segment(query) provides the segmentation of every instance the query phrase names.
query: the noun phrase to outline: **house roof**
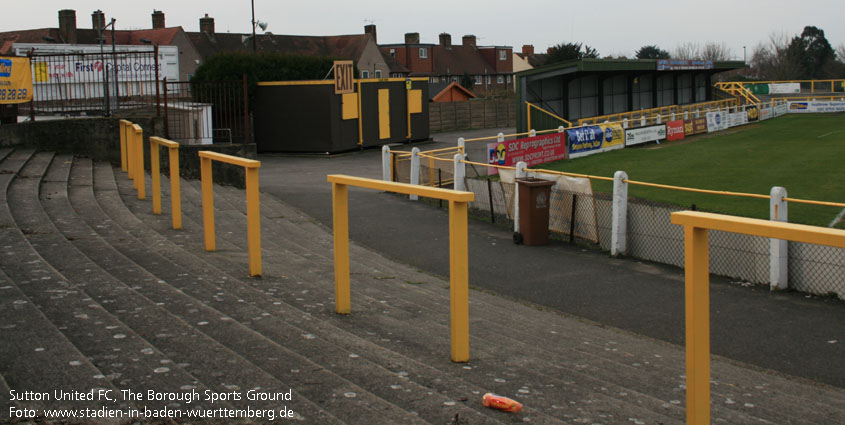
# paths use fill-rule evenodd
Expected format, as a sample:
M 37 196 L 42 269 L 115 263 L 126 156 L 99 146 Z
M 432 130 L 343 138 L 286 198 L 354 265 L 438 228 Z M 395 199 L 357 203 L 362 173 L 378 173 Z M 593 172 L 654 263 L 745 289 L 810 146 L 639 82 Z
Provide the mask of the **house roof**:
M 436 101 L 447 93 L 451 90 L 458 90 L 466 94 L 470 98 L 476 98 L 477 96 L 469 90 L 465 88 L 459 84 L 455 82 L 442 82 L 438 83 L 429 83 L 429 93 L 431 101 Z
M 457 45 L 453 45 L 449 48 L 439 45 L 433 47 L 434 53 L 434 75 L 461 75 L 465 72 L 471 75 L 496 74 L 495 68 L 486 61 L 476 48 L 469 46 Z
M 276 35 L 268 33 L 256 35 L 256 52 L 273 52 L 314 56 L 325 56 L 357 60 L 363 53 L 370 39 L 370 34 L 365 34 L 330 36 L 310 36 Z M 197 49 L 200 55 L 205 59 L 223 52 L 252 51 L 252 42 L 246 38 L 247 34 L 220 33 L 210 34 L 203 32 L 187 32 L 188 36 Z
M 524 60 L 526 60 L 530 66 L 536 68 L 544 65 L 547 59 L 547 54 L 539 54 L 527 55 L 520 52 L 515 52 L 515 54 Z
M 114 30 L 115 44 L 122 45 L 172 45 L 174 39 L 180 32 L 184 32 L 181 27 L 171 27 L 158 29 L 136 30 Z M 58 28 L 42 28 L 27 30 L 6 32 L 0 33 L 0 54 L 11 54 L 13 43 L 56 43 L 67 44 Z M 84 45 L 99 44 L 98 32 L 93 29 L 85 29 L 79 28 L 77 32 L 77 44 Z M 105 30 L 105 42 L 111 44 L 112 31 Z M 148 40 L 151 42 L 146 44 L 142 39 Z

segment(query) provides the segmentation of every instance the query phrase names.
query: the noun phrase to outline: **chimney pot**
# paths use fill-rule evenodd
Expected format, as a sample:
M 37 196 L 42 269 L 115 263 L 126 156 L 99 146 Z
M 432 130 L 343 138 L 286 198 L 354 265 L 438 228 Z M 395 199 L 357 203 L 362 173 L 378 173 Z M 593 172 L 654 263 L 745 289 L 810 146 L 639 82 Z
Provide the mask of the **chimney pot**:
M 440 45 L 446 48 L 451 48 L 451 35 L 447 33 L 441 33 L 439 36 L 440 41 Z
M 77 37 L 76 14 L 75 10 L 69 9 L 64 9 L 58 11 L 59 19 L 59 27 L 64 43 L 77 44 Z
M 419 44 L 420 42 L 420 38 L 419 33 L 414 32 L 416 33 L 406 33 L 405 36 L 405 44 Z
M 105 16 L 102 11 L 98 9 L 92 13 L 92 28 L 96 30 L 98 29 L 102 30 L 105 26 Z
M 371 34 L 372 37 L 374 42 L 377 43 L 377 36 L 376 25 L 372 24 L 367 24 L 369 25 L 365 25 L 364 30 L 365 34 Z
M 165 28 L 165 15 L 162 11 L 158 10 L 153 10 L 152 17 L 152 29 L 160 29 Z
M 211 17 L 206 13 L 204 17 L 200 19 L 200 32 L 203 32 L 213 36 L 215 32 L 214 18 Z
M 535 54 L 534 51 L 534 46 L 532 45 L 523 45 L 522 47 L 522 51 L 523 55 L 529 56 L 533 56 Z

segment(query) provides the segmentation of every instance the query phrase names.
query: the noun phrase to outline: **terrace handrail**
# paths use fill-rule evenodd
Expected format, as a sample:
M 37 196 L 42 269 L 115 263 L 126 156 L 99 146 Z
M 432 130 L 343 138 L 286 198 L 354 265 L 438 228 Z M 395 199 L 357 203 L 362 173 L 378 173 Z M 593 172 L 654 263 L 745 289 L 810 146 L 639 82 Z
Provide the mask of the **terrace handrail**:
M 172 226 L 174 230 L 182 229 L 181 204 L 180 179 L 179 166 L 179 144 L 175 142 L 154 136 L 149 138 L 150 142 L 150 155 L 152 182 L 153 204 L 153 214 L 161 215 L 161 194 L 159 146 L 164 146 L 168 148 L 169 176 L 171 188 L 171 204 Z
M 468 239 L 468 203 L 474 201 L 475 196 L 473 192 L 459 191 L 343 175 L 327 175 L 327 181 L 332 183 L 335 284 L 335 311 L 339 314 L 350 314 L 350 273 L 348 203 L 348 187 L 350 186 L 409 195 L 416 195 L 449 201 L 450 281 L 450 322 L 451 350 L 450 357 L 453 362 L 469 362 Z
M 845 230 L 709 213 L 689 211 L 671 213 L 671 223 L 684 226 L 685 266 L 686 377 L 686 416 L 688 425 L 710 424 L 710 313 L 709 290 L 709 230 L 713 230 L 799 242 L 845 248 Z
M 246 176 L 247 225 L 249 260 L 249 270 L 250 276 L 262 276 L 259 191 L 258 189 L 260 161 L 208 151 L 199 151 L 201 167 L 202 201 L 205 244 L 206 251 L 212 252 L 216 250 L 215 227 L 214 218 L 212 168 L 212 161 L 222 162 L 244 167 Z

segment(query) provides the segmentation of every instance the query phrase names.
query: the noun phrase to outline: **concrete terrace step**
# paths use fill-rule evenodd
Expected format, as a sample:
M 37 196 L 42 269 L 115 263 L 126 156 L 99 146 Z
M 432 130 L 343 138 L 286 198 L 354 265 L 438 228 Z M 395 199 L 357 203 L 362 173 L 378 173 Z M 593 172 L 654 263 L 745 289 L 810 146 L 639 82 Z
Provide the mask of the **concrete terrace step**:
M 409 399 L 418 399 L 416 412 L 421 416 L 436 423 L 450 420 L 457 414 L 464 418 L 475 418 L 472 423 L 492 423 L 497 421 L 479 416 L 477 412 L 458 407 L 448 408 L 450 399 L 445 396 L 430 393 L 430 389 L 415 384 L 402 375 L 401 360 L 391 353 L 383 354 L 382 360 L 393 358 L 394 370 L 389 370 L 368 361 L 367 347 L 363 347 L 354 339 L 340 337 L 336 345 L 327 344 L 321 332 L 315 329 L 308 313 L 293 308 L 279 298 L 273 298 L 275 289 L 271 288 L 267 293 L 245 285 L 230 275 L 224 277 L 225 288 L 217 287 L 206 295 L 210 303 L 230 311 L 241 309 L 232 315 L 242 319 L 244 323 L 266 335 L 274 335 L 274 340 L 307 339 L 309 343 L 299 348 L 310 359 L 333 369 L 343 376 L 352 379 L 367 390 L 391 401 L 407 403 Z M 191 271 L 191 278 L 185 280 L 189 286 L 192 281 L 207 281 L 204 272 L 220 264 L 216 262 Z M 402 392 L 385 384 L 385 380 L 392 380 L 394 388 L 402 383 Z M 349 351 L 349 345 L 356 345 L 364 350 Z M 328 332 L 344 334 L 340 329 L 329 329 Z M 169 258 L 179 257 L 177 253 L 168 253 Z M 185 227 L 196 227 L 191 223 L 185 223 Z M 260 284 L 269 283 L 267 279 L 261 279 Z M 193 286 L 184 291 L 194 291 Z M 224 290 L 232 294 L 218 292 Z M 257 308 L 249 308 L 255 304 Z
M 646 384 L 643 379 L 649 379 L 649 393 L 664 400 L 683 399 L 683 352 L 671 358 L 657 354 L 650 355 L 648 345 L 655 342 L 618 335 L 625 342 L 621 344 L 612 340 L 599 340 L 593 336 L 594 332 L 586 327 L 573 338 L 574 326 L 558 327 L 546 333 L 537 331 L 537 323 L 543 323 L 543 316 L 549 313 L 528 309 L 524 320 L 510 321 L 508 315 L 502 315 L 503 321 L 492 315 L 494 325 L 506 328 L 519 335 L 519 342 L 506 335 L 489 334 L 487 339 L 511 341 L 504 346 L 522 342 L 546 350 L 549 359 L 562 352 L 567 352 L 566 359 L 556 359 L 556 366 L 572 370 L 581 370 L 589 376 L 600 378 L 599 388 L 619 393 L 637 393 L 632 389 Z M 794 401 L 796 397 L 822 411 L 829 407 L 843 409 L 843 399 L 837 395 L 820 397 L 815 393 L 801 395 L 791 394 L 789 382 L 782 381 L 780 386 L 769 385 L 762 387 L 750 376 L 742 386 L 737 383 L 738 370 L 734 368 L 730 373 L 722 373 L 716 368 L 713 372 L 714 383 L 713 398 L 729 401 L 739 405 L 741 410 L 748 405 L 753 405 L 757 395 L 763 394 L 777 405 L 781 402 Z M 426 305 L 433 306 L 433 315 L 426 313 L 423 317 L 446 317 L 442 312 L 436 313 L 437 306 L 448 305 L 448 291 L 436 291 L 438 295 L 419 297 L 404 297 L 400 294 L 391 300 L 391 308 L 402 307 L 412 311 Z M 264 233 L 272 233 L 272 240 L 291 239 L 298 243 L 317 240 L 319 232 L 310 220 L 299 221 L 298 226 L 287 226 L 281 234 L 273 232 L 273 225 L 288 221 L 275 219 Z M 783 412 L 766 410 L 765 406 L 755 405 L 754 413 L 777 423 L 784 418 Z M 491 296 L 496 306 L 486 306 L 472 301 L 476 308 L 495 311 L 507 311 L 513 303 Z M 233 194 L 230 204 L 243 211 L 242 192 L 229 188 L 220 188 L 219 192 Z M 270 196 L 264 196 L 263 203 L 276 216 L 286 208 Z M 331 256 L 330 237 L 324 246 L 313 250 L 312 262 L 322 257 L 321 251 Z M 656 383 L 654 377 L 664 378 L 659 373 L 673 367 L 678 369 L 678 374 Z M 356 257 L 353 248 L 353 258 L 360 258 L 363 263 L 372 263 L 381 256 L 370 253 Z M 304 217 L 291 208 L 287 208 L 284 217 Z M 313 227 L 298 237 L 293 236 L 298 227 Z M 480 319 L 473 319 L 473 325 L 490 319 L 491 315 L 482 315 Z M 623 388 L 614 390 L 612 386 L 601 382 L 618 382 Z M 416 273 L 415 279 L 432 280 L 421 273 Z M 325 258 L 324 267 L 331 269 L 331 259 Z M 402 270 L 398 275 L 414 274 L 414 270 Z M 414 285 L 416 289 L 425 290 L 425 286 Z M 353 282 L 353 294 L 359 290 Z M 404 268 L 393 263 L 392 269 Z M 592 348 L 579 349 L 582 344 Z M 731 385 L 720 385 L 732 380 Z M 371 283 L 378 284 L 381 278 Z M 470 317 L 479 317 L 474 313 Z
M 162 392 L 188 389 L 294 391 L 293 405 L 302 423 L 532 423 L 684 424 L 684 349 L 477 291 L 470 291 L 471 360 L 467 365 L 449 362 L 449 281 L 420 272 L 352 242 L 352 316 L 335 315 L 331 231 L 280 200 L 262 193 L 263 278 L 247 278 L 246 229 L 244 191 L 215 185 L 218 252 L 204 253 L 199 182 L 183 181 L 183 231 L 170 230 L 168 183 L 164 177 L 163 216 L 153 216 L 150 200 L 139 201 L 125 174 L 107 164 L 69 156 L 0 149 L 0 355 L 0 391 L 70 381 L 69 387 L 152 388 Z M 845 423 L 845 391 L 713 358 L 713 423 L 748 424 Z M 526 410 L 514 415 L 481 407 L 480 396 L 490 390 L 525 402 Z M 274 403 L 232 401 L 224 407 L 272 407 Z M 43 363 L 35 349 L 45 347 L 52 371 L 37 370 Z
M 420 352 L 420 350 L 424 351 L 426 349 L 423 347 L 415 347 L 415 349 L 410 349 L 411 353 L 417 354 L 416 353 Z M 440 334 L 440 338 L 438 339 L 442 340 L 443 339 L 443 335 L 448 335 L 448 330 L 443 330 Z M 448 351 L 448 347 L 447 346 L 443 346 L 434 351 L 441 350 L 442 350 L 442 352 L 446 352 Z M 663 402 L 662 405 L 665 405 L 670 408 L 672 407 L 672 404 L 670 403 Z M 378 333 L 374 332 L 367 331 L 367 333 L 376 335 Z M 638 410 L 638 408 L 634 407 L 632 407 L 627 410 Z M 626 395 L 629 393 L 625 391 L 620 391 L 622 394 Z M 432 353 L 432 355 L 436 356 L 439 354 L 435 353 Z M 515 394 L 519 392 L 514 389 Z M 445 317 L 447 313 L 442 315 L 441 316 Z M 224 230 L 223 234 L 228 234 Z M 216 201 L 215 201 L 217 205 L 220 202 Z M 237 203 L 236 199 L 233 203 Z M 442 357 L 442 353 L 438 355 Z M 241 224 L 238 224 L 234 226 L 238 226 Z M 267 252 L 266 248 L 265 250 L 265 254 Z M 448 300 L 447 299 L 446 304 L 448 304 Z M 379 310 L 384 308 L 382 306 Z M 665 408 L 661 406 L 662 409 L 666 409 Z M 197 249 L 201 249 L 198 246 Z M 294 293 L 293 296 L 297 296 Z M 597 396 L 601 398 L 601 395 Z M 604 390 L 607 391 L 606 387 Z M 265 235 L 265 239 L 266 241 L 266 237 Z M 387 333 L 391 333 L 393 332 L 389 332 Z M 231 223 L 227 223 L 230 224 L 231 226 Z M 275 238 L 271 238 L 274 239 L 275 241 Z

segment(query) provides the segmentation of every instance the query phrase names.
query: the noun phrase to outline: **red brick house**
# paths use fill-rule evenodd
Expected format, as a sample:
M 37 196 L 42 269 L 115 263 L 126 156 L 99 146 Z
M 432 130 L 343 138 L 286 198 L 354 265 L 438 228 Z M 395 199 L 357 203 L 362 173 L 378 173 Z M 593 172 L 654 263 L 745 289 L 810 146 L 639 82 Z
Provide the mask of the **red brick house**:
M 439 35 L 439 44 L 420 43 L 419 33 L 407 33 L 403 44 L 383 44 L 379 46 L 384 56 L 393 59 L 399 65 L 409 71 L 403 75 L 400 70 L 391 68 L 391 76 L 429 77 L 431 83 L 446 82 L 460 82 L 465 74 L 473 80 L 473 91 L 477 93 L 493 93 L 514 89 L 512 46 L 478 46 L 475 35 L 464 35 L 460 45 L 451 44 L 451 34 L 443 33 Z

